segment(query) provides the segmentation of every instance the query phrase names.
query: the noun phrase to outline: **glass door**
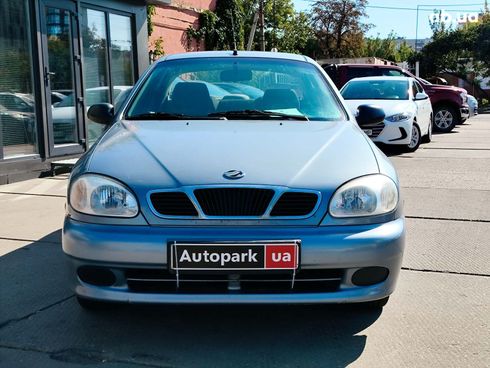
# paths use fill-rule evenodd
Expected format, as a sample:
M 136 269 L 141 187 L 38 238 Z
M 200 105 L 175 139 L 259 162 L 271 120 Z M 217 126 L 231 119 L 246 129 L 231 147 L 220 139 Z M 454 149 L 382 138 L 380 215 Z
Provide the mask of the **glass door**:
M 40 4 L 43 40 L 44 78 L 44 86 L 46 93 L 48 128 L 49 157 L 83 152 L 85 144 L 83 124 L 83 99 L 80 92 L 80 55 L 78 43 L 78 32 L 75 3 L 67 1 L 47 0 L 42 0 Z

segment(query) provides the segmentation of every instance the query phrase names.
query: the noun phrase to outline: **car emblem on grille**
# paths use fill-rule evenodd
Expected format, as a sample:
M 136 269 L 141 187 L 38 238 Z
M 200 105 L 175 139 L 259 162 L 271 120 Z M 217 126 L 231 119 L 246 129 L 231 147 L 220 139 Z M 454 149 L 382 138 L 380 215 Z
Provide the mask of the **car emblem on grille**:
M 245 176 L 244 172 L 243 172 L 239 170 L 229 170 L 223 174 L 223 177 L 227 179 L 234 180 L 243 178 Z

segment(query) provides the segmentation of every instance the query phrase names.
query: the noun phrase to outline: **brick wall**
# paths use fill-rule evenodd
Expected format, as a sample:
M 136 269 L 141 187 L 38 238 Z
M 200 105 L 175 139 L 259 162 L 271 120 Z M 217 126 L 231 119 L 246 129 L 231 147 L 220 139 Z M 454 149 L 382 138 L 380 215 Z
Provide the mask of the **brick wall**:
M 150 38 L 150 49 L 154 49 L 154 42 L 161 37 L 163 40 L 165 55 L 190 51 L 196 51 L 204 49 L 203 45 L 198 45 L 194 42 L 187 48 L 188 45 L 185 32 L 190 25 L 197 28 L 198 24 L 199 13 L 205 10 L 209 9 L 213 10 L 215 8 L 216 0 L 171 0 L 170 5 L 158 5 L 156 9 L 156 13 L 153 17 L 154 31 Z

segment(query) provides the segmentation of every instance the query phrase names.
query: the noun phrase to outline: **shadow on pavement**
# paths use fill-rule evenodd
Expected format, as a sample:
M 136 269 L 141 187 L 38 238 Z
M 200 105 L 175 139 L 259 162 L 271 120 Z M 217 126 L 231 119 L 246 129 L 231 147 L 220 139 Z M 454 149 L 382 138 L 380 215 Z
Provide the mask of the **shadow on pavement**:
M 92 364 L 115 362 L 170 367 L 345 367 L 361 355 L 366 345 L 366 336 L 358 334 L 376 321 L 382 310 L 365 311 L 353 306 L 328 306 L 316 305 L 288 306 L 255 305 L 251 306 L 159 306 L 131 305 L 117 306 L 112 309 L 90 312 L 80 309 L 69 287 L 70 270 L 59 244 L 45 243 L 41 240 L 0 258 L 2 277 L 0 281 L 1 307 L 4 320 L 0 320 L 0 345 L 18 347 L 46 352 L 52 361 L 72 363 Z M 59 232 L 47 235 L 46 239 L 59 238 Z

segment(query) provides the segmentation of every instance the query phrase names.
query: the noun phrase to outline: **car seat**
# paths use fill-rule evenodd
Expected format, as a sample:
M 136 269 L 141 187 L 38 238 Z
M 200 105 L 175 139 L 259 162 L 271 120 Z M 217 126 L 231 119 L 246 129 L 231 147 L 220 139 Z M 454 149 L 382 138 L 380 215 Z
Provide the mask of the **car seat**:
M 204 83 L 198 82 L 179 82 L 175 87 L 173 91 L 171 100 L 168 107 L 169 112 L 179 114 L 195 116 L 206 116 L 215 111 L 214 106 L 207 87 Z

